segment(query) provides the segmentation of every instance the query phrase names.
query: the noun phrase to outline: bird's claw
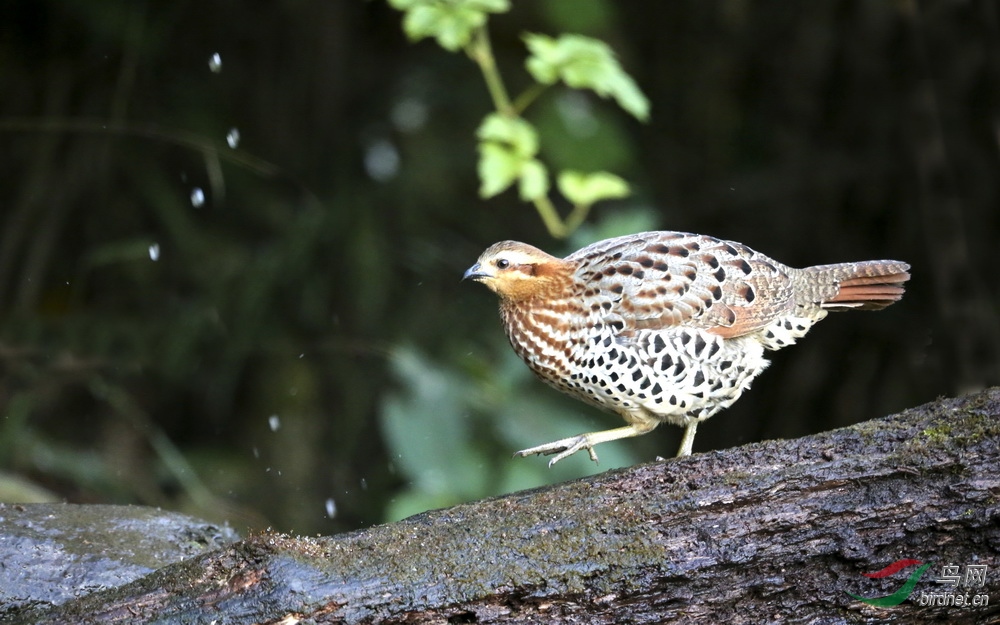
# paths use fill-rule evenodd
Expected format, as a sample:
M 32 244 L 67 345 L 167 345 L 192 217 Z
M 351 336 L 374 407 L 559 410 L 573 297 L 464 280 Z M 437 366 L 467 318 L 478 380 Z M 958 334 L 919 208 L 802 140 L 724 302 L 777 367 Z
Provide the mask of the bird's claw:
M 526 457 L 532 455 L 547 455 L 558 454 L 547 463 L 550 468 L 559 461 L 581 450 L 586 449 L 591 460 L 598 464 L 599 460 L 593 445 L 588 437 L 583 434 L 519 451 L 513 455 L 517 457 Z

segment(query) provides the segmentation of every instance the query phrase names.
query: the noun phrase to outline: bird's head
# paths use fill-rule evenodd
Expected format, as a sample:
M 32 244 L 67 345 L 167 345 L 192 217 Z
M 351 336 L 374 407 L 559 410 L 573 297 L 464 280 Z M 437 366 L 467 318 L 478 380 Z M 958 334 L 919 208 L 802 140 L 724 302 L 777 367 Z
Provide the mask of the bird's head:
M 550 255 L 530 245 L 513 241 L 504 241 L 492 245 L 482 253 L 476 263 L 465 272 L 463 278 L 481 282 L 504 299 L 517 302 L 543 296 L 555 296 L 559 290 L 565 287 L 571 276 L 571 263 Z

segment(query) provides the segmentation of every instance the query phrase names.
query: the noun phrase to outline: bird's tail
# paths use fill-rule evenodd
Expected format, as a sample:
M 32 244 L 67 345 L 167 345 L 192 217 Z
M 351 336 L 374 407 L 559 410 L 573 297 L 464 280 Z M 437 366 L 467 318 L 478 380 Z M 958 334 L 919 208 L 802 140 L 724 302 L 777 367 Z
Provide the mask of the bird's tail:
M 880 310 L 898 301 L 904 293 L 903 285 L 910 277 L 908 264 L 899 261 L 885 260 L 868 261 L 815 266 L 804 269 L 816 282 L 829 284 L 833 282 L 837 287 L 835 294 L 822 298 L 821 307 L 832 311 L 841 310 Z

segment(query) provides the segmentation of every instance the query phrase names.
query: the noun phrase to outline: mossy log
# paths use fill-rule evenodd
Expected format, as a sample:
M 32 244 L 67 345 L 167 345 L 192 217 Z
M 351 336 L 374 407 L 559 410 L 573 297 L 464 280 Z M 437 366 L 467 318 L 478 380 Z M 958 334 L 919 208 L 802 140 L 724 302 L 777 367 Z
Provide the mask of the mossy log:
M 945 565 L 987 565 L 985 584 L 957 590 L 1000 600 L 1000 388 L 965 397 L 941 400 L 896 415 L 801 439 L 767 442 L 612 471 L 599 476 L 425 513 L 400 522 L 327 538 L 296 538 L 268 532 L 160 569 L 136 581 L 43 610 L 20 614 L 21 622 L 54 623 L 591 623 L 996 623 L 1000 616 L 996 607 L 921 606 L 920 596 L 950 588 L 936 583 Z M 913 567 L 875 580 L 865 576 L 903 558 L 931 565 L 899 606 L 875 607 L 850 596 L 877 597 L 891 595 L 903 586 Z

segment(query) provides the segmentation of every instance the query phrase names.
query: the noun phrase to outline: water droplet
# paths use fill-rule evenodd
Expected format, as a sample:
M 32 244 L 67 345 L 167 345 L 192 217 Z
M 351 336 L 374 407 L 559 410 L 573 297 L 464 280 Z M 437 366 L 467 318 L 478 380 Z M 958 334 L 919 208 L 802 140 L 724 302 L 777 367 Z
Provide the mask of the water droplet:
M 260 453 L 259 448 L 255 446 L 252 448 L 252 452 L 255 459 L 259 459 L 260 457 Z
M 222 62 L 220 54 L 216 52 L 212 54 L 209 60 L 208 64 L 211 72 L 216 73 L 221 72 L 222 66 Z
M 327 517 L 331 519 L 335 518 L 337 512 L 335 500 L 332 498 L 328 498 L 325 503 L 325 506 Z
M 195 208 L 199 208 L 204 205 L 205 199 L 205 195 L 203 190 L 199 187 L 195 187 L 191 192 L 190 199 L 191 203 Z
M 159 259 L 160 253 L 160 247 L 158 243 L 154 243 L 149 246 L 148 251 L 150 259 L 155 262 Z
M 281 428 L 280 417 L 275 414 L 268 417 L 268 422 L 269 426 L 272 431 L 276 431 Z
M 298 391 L 297 387 L 290 387 L 289 390 L 289 395 L 293 396 L 297 396 Z
M 361 489 L 366 491 L 368 489 L 368 485 L 366 479 L 361 477 L 360 481 L 360 485 Z
M 394 144 L 383 138 L 368 145 L 364 155 L 364 167 L 369 176 L 377 182 L 386 182 L 397 175 L 400 164 L 400 156 Z
M 235 149 L 238 145 L 241 137 L 238 128 L 231 128 L 226 136 L 226 140 L 229 147 Z

